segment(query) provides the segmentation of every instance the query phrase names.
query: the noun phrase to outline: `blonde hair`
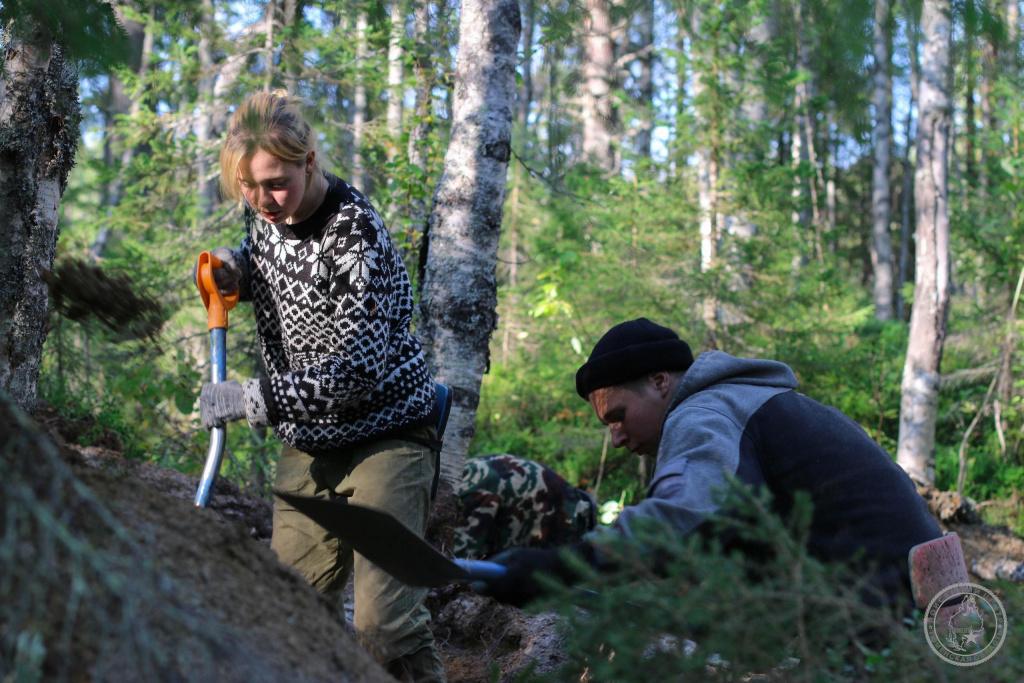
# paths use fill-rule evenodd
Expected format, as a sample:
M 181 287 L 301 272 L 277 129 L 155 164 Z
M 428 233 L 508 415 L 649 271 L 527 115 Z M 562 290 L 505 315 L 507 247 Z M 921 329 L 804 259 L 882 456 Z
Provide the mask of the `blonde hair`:
M 220 186 L 223 196 L 232 200 L 238 200 L 242 197 L 238 179 L 238 168 L 242 159 L 261 149 L 285 161 L 303 164 L 310 151 L 315 151 L 315 135 L 301 113 L 298 99 L 288 96 L 284 89 L 271 92 L 260 92 L 249 96 L 231 117 L 226 138 L 220 151 Z M 314 172 L 318 170 L 318 165 L 314 157 Z

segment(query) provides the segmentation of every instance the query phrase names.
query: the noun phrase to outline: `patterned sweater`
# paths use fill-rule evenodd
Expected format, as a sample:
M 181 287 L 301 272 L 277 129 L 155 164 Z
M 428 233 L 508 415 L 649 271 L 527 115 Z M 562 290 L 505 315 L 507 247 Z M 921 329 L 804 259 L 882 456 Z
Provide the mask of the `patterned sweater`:
M 422 424 L 431 410 L 435 390 L 418 340 L 411 334 L 412 292 L 407 272 L 381 218 L 364 195 L 340 179 L 325 173 L 330 185 L 324 203 L 312 216 L 298 224 L 269 224 L 258 217 L 240 247 L 237 261 L 249 272 L 243 273 L 242 294 L 253 302 L 259 340 L 267 376 L 245 381 L 244 390 L 247 417 L 251 425 L 272 424 L 280 440 L 314 455 L 370 439 L 404 427 Z

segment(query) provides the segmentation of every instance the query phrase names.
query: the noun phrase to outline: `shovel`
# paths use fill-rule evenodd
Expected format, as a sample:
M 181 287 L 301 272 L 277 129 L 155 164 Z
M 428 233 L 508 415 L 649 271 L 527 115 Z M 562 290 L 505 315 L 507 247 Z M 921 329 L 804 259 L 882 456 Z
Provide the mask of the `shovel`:
M 228 324 L 228 312 L 239 300 L 238 290 L 226 295 L 222 295 L 215 281 L 213 270 L 222 266 L 222 261 L 207 250 L 199 255 L 196 278 L 201 297 L 208 314 L 208 327 L 210 334 L 211 382 L 218 383 L 226 381 L 226 335 Z M 226 437 L 226 427 L 213 427 L 207 457 L 195 498 L 195 507 L 206 507 L 209 501 L 214 483 L 220 468 Z
M 506 575 L 506 567 L 498 563 L 474 560 L 448 559 L 427 542 L 390 515 L 381 511 L 353 504 L 342 498 L 332 499 L 301 496 L 275 491 L 275 495 L 310 518 L 326 530 L 348 543 L 354 550 L 405 584 L 420 587 L 436 587 L 455 582 L 484 581 Z

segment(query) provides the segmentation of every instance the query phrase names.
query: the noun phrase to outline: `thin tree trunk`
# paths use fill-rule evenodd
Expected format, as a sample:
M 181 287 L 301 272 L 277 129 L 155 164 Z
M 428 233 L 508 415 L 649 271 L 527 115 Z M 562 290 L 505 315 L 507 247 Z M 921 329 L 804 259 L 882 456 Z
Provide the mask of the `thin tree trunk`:
M 910 335 L 902 382 L 899 438 L 897 458 L 899 463 L 914 479 L 927 484 L 934 484 L 934 452 L 940 366 L 947 324 L 950 290 L 948 195 L 948 163 L 951 110 L 950 86 L 951 12 L 949 0 L 924 0 L 921 23 L 924 42 L 921 60 L 921 77 L 919 85 L 919 116 L 915 181 L 916 229 L 916 265 L 915 294 L 910 323 Z
M 615 61 L 609 0 L 586 0 L 586 13 L 584 17 L 584 55 L 582 67 L 582 103 L 583 131 L 582 152 L 584 159 L 609 173 L 617 168 L 617 163 L 614 145 L 615 109 L 612 101 Z
M 700 55 L 700 38 L 703 34 L 703 16 L 701 8 L 695 6 L 690 8 L 689 18 L 690 34 L 690 61 L 695 124 L 697 138 L 696 161 L 701 259 L 701 273 L 707 273 L 716 267 L 718 262 L 719 237 L 717 208 L 718 192 L 718 155 L 716 132 L 721 124 L 716 118 L 712 100 L 717 95 L 708 92 L 709 86 L 713 88 L 717 80 L 714 64 L 715 56 Z M 705 345 L 709 348 L 717 347 L 718 298 L 708 293 L 702 301 L 702 317 L 706 331 Z
M 351 175 L 354 185 L 369 194 L 368 180 L 363 159 L 363 150 L 365 143 L 365 130 L 367 114 L 367 89 L 366 78 L 368 46 L 368 17 L 365 9 L 361 9 L 358 13 L 356 19 L 355 41 L 356 45 L 355 60 L 355 80 L 353 104 L 352 139 L 353 150 Z
M 547 134 L 547 164 L 550 173 L 555 174 L 561 165 L 558 150 L 562 135 L 559 118 L 558 87 L 559 65 L 561 61 L 562 52 L 559 44 L 553 41 L 545 47 L 548 81 L 546 90 Z
M 300 50 L 296 49 L 295 44 L 303 14 L 304 0 L 284 0 L 282 7 L 282 24 L 286 32 L 282 53 L 282 69 L 284 73 L 285 90 L 293 96 L 298 94 L 299 79 L 301 72 L 303 55 Z
M 410 164 L 426 172 L 428 163 L 426 155 L 426 142 L 431 130 L 432 89 L 434 84 L 432 60 L 429 45 L 429 3 L 425 0 L 415 3 L 412 44 L 415 56 L 414 71 L 416 87 L 415 94 L 415 106 L 412 126 L 409 133 L 407 156 Z M 428 209 L 424 200 L 413 198 L 408 209 L 410 224 L 420 230 L 426 231 Z
M 495 270 L 509 157 L 516 88 L 515 79 L 516 53 L 520 30 L 520 15 L 517 0 L 464 0 L 461 10 L 451 137 L 431 216 L 421 302 L 423 321 L 418 331 L 437 379 L 450 385 L 454 391 L 452 411 L 445 436 L 445 447 L 442 457 L 442 477 L 453 485 L 460 477 L 472 437 L 482 375 L 489 367 L 488 343 L 496 325 L 496 291 Z
M 78 75 L 58 46 L 33 27 L 18 35 L 6 33 L 0 77 L 0 200 L 5 208 L 3 247 L 0 251 L 0 359 L 0 386 L 21 408 L 32 409 L 36 401 L 42 346 L 47 333 L 48 295 L 43 276 L 53 267 L 58 231 L 58 206 L 74 162 L 79 136 Z
M 639 10 L 639 28 L 640 40 L 638 48 L 644 51 L 640 61 L 640 73 L 637 83 L 637 89 L 640 99 L 639 105 L 643 112 L 636 141 L 636 151 L 639 157 L 647 159 L 651 157 L 652 136 L 654 125 L 654 81 L 653 77 L 654 59 L 654 52 L 655 5 L 654 0 L 645 0 Z
M 794 101 L 795 117 L 793 139 L 793 161 L 803 174 L 810 170 L 810 177 L 797 177 L 793 192 L 797 205 L 793 219 L 800 227 L 802 232 L 812 235 L 811 251 L 817 260 L 823 260 L 821 225 L 818 192 L 820 173 L 817 162 L 812 104 L 814 94 L 813 81 L 813 67 L 808 22 L 807 0 L 798 0 L 795 4 L 795 22 L 797 34 L 797 59 L 799 68 L 803 75 L 796 84 Z
M 390 14 L 389 44 L 387 58 L 388 63 L 386 124 L 389 138 L 388 151 L 388 161 L 393 161 L 397 154 L 398 146 L 402 130 L 403 98 L 403 57 L 404 53 L 402 43 L 405 36 L 405 20 L 403 2 L 399 0 L 392 0 Z
M 828 147 L 830 156 L 828 177 L 825 190 L 826 214 L 826 226 L 829 232 L 833 237 L 830 241 L 830 250 L 834 252 L 838 239 L 834 236 L 837 225 L 837 184 L 839 173 L 838 153 L 840 144 L 840 138 L 835 121 L 834 109 L 830 108 L 828 116 L 828 126 L 832 142 Z
M 874 65 L 872 102 L 875 111 L 873 172 L 872 177 L 872 237 L 873 295 L 876 319 L 883 321 L 891 320 L 894 315 L 894 283 L 893 252 L 890 234 L 891 209 L 890 200 L 890 154 L 892 133 L 891 118 L 892 85 L 890 65 L 890 9 L 889 0 L 875 0 L 874 11 Z
M 909 81 L 910 85 L 904 127 L 906 138 L 906 146 L 902 163 L 901 223 L 898 285 L 896 295 L 898 320 L 906 320 L 906 303 L 902 294 L 903 285 L 911 280 L 911 262 L 910 258 L 911 240 L 914 231 L 913 218 L 913 173 L 912 150 L 914 143 L 914 134 L 913 125 L 915 104 L 918 98 L 918 56 L 917 47 L 919 40 L 918 26 L 908 1 L 905 10 L 906 19 L 905 26 L 908 49 L 908 59 L 910 66 Z
M 276 15 L 277 0 L 270 0 L 265 9 L 265 26 L 263 55 L 264 69 L 264 74 L 263 91 L 270 92 L 273 83 L 274 71 L 274 54 Z
M 110 167 L 114 167 L 114 157 L 117 153 L 117 142 L 121 142 L 120 160 L 115 177 L 102 190 L 101 204 L 108 207 L 108 216 L 111 209 L 120 203 L 125 174 L 138 147 L 115 140 L 114 123 L 117 114 L 126 114 L 133 119 L 140 113 L 145 99 L 141 90 L 131 97 L 125 93 L 121 81 L 112 74 L 110 78 L 112 92 L 116 82 L 118 95 L 111 97 L 111 109 L 116 113 L 107 120 L 104 144 L 104 160 Z M 128 34 L 133 50 L 133 57 L 130 65 L 140 79 L 144 79 L 148 71 L 153 47 L 155 8 L 150 5 L 148 17 L 145 25 L 123 18 L 120 11 L 115 7 L 118 17 Z M 104 224 L 98 231 L 89 251 L 91 259 L 98 259 L 103 256 L 110 236 L 110 228 Z
M 200 36 L 197 47 L 200 70 L 198 86 L 198 112 L 194 128 L 197 150 L 195 165 L 198 209 L 196 213 L 197 221 L 201 221 L 211 213 L 217 200 L 215 179 L 212 172 L 213 124 L 214 90 L 216 79 L 216 67 L 213 56 L 213 42 L 216 30 L 214 0 L 202 0 L 200 11 Z
M 518 119 L 521 129 L 525 131 L 528 124 L 529 116 L 534 96 L 533 71 L 533 54 L 534 32 L 536 20 L 536 0 L 526 0 L 525 5 L 526 10 L 522 38 L 523 55 L 522 76 L 522 85 L 518 101 Z

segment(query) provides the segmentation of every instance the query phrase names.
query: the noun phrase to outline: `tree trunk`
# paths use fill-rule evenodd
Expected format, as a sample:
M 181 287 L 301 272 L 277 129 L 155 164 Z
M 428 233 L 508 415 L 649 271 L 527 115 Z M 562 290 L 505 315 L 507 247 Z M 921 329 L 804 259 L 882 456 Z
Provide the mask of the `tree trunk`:
M 464 0 L 461 10 L 451 136 L 431 215 L 421 301 L 423 321 L 418 330 L 437 379 L 453 387 L 453 403 L 442 456 L 442 477 L 452 485 L 459 479 L 472 437 L 482 375 L 489 367 L 488 343 L 496 324 L 496 290 L 495 271 L 505 190 L 516 88 L 515 79 L 516 53 L 520 30 L 520 15 L 517 0 Z
M 426 152 L 426 142 L 431 130 L 432 91 L 434 83 L 432 62 L 429 44 L 429 3 L 425 0 L 416 3 L 413 27 L 414 72 L 416 86 L 414 116 L 409 135 L 407 156 L 410 164 L 426 172 L 428 163 Z M 408 209 L 410 224 L 418 230 L 426 230 L 427 210 L 426 202 L 418 198 L 413 198 Z
M 716 143 L 721 122 L 717 120 L 713 99 L 718 96 L 708 92 L 709 85 L 713 87 L 717 80 L 715 69 L 715 55 L 700 55 L 700 38 L 703 34 L 703 16 L 701 7 L 692 6 L 689 15 L 689 39 L 694 118 L 697 140 L 696 159 L 701 263 L 701 273 L 707 273 L 717 266 L 719 245 L 718 214 L 718 189 L 719 151 Z M 719 306 L 717 297 L 707 293 L 702 302 L 702 317 L 706 330 L 705 347 L 716 349 Z
M 402 0 L 392 0 L 390 14 L 389 44 L 387 58 L 388 63 L 386 124 L 389 138 L 388 151 L 388 157 L 392 162 L 397 154 L 398 146 L 402 130 L 403 98 L 403 48 L 402 43 L 405 36 L 405 20 L 403 4 Z
M 545 109 L 546 113 L 546 153 L 548 170 L 553 176 L 561 171 L 562 159 L 559 149 L 563 135 L 562 127 L 560 123 L 560 109 L 558 96 L 559 76 L 559 65 L 561 64 L 562 48 L 555 40 L 545 44 L 545 62 L 547 66 L 547 80 Z
M 889 26 L 890 14 L 889 0 L 875 0 L 874 11 L 874 65 L 872 101 L 875 113 L 873 170 L 872 179 L 872 239 L 873 295 L 876 319 L 883 321 L 891 320 L 894 315 L 894 269 L 892 243 L 890 233 L 891 210 L 890 197 L 890 163 L 892 106 L 891 102 L 890 47 L 891 42 Z
M 819 261 L 823 258 L 821 241 L 818 196 L 816 181 L 817 171 L 816 155 L 814 148 L 815 139 L 812 112 L 813 86 L 813 68 L 810 41 L 808 29 L 806 0 L 799 0 L 794 4 L 798 67 L 802 74 L 795 87 L 794 107 L 795 111 L 792 151 L 792 160 L 799 174 L 795 181 L 792 194 L 795 204 L 793 219 L 803 234 L 812 234 L 811 252 Z
M 523 55 L 522 78 L 522 88 L 519 94 L 518 103 L 518 121 L 523 131 L 527 128 L 530 110 L 534 96 L 533 73 L 533 54 L 534 32 L 536 20 L 536 0 L 526 0 L 526 15 L 524 19 L 524 24 L 522 37 Z
M 282 69 L 284 73 L 285 90 L 291 95 L 297 95 L 298 85 L 301 72 L 303 55 L 295 46 L 302 20 L 304 5 L 303 0 L 284 0 L 282 7 L 282 24 L 286 32 L 282 53 Z
M 368 45 L 368 17 L 365 9 L 360 9 L 356 18 L 355 41 L 355 80 L 353 104 L 352 137 L 352 158 L 351 177 L 353 184 L 365 193 L 369 194 L 370 190 L 363 157 L 363 150 L 365 143 L 365 129 L 367 114 L 367 87 L 366 80 Z
M 195 165 L 198 209 L 196 213 L 197 221 L 201 221 L 212 213 L 217 200 L 217 192 L 212 160 L 215 143 L 213 133 L 214 88 L 216 81 L 216 67 L 213 55 L 216 26 L 213 0 L 202 0 L 200 11 L 200 36 L 197 47 L 200 70 L 198 86 L 198 111 L 194 128 L 197 149 Z
M 951 121 L 950 72 L 951 35 L 950 4 L 948 0 L 924 0 L 921 21 L 924 44 L 921 58 L 918 109 L 917 160 L 915 176 L 916 234 L 916 266 L 915 293 L 910 323 L 910 334 L 902 381 L 898 457 L 898 462 L 914 479 L 927 484 L 934 484 L 934 446 L 941 359 L 946 331 L 950 291 L 948 193 L 948 148 Z
M 53 267 L 58 231 L 58 205 L 75 159 L 79 135 L 80 110 L 76 69 L 64 59 L 60 46 L 43 38 L 41 32 L 30 30 L 21 35 L 6 34 L 0 85 L 0 200 L 5 208 L 3 247 L 0 252 L 0 387 L 20 406 L 31 410 L 36 400 L 42 346 L 47 332 L 48 292 L 42 277 Z
M 277 0 L 270 0 L 265 9 L 265 26 L 263 56 L 264 68 L 264 74 L 263 91 L 270 92 L 273 83 L 274 71 L 274 51 L 275 37 L 274 33 L 276 24 L 276 10 Z
M 614 45 L 611 34 L 612 28 L 609 0 L 586 0 L 586 13 L 584 17 L 584 55 L 582 67 L 582 104 L 583 130 L 582 153 L 585 160 L 608 172 L 614 171 L 617 167 L 614 143 L 615 111 L 612 99 L 612 88 L 615 81 L 615 66 Z
M 651 0 L 645 0 L 638 11 L 639 33 L 640 39 L 637 48 L 643 51 L 640 61 L 640 72 L 637 82 L 637 90 L 639 97 L 639 105 L 642 113 L 636 140 L 636 152 L 639 158 L 650 159 L 654 124 L 654 81 L 653 77 L 654 55 L 655 3 Z
M 901 225 L 898 284 L 896 294 L 897 315 L 899 320 L 906 320 L 906 303 L 902 294 L 903 284 L 910 281 L 912 268 L 910 258 L 911 238 L 913 231 L 913 168 L 912 157 L 914 108 L 917 101 L 918 81 L 918 58 L 919 28 L 910 6 L 909 1 L 905 0 L 905 27 L 908 50 L 908 61 L 910 66 L 909 79 L 910 86 L 904 125 L 906 140 L 906 147 L 902 161 Z

